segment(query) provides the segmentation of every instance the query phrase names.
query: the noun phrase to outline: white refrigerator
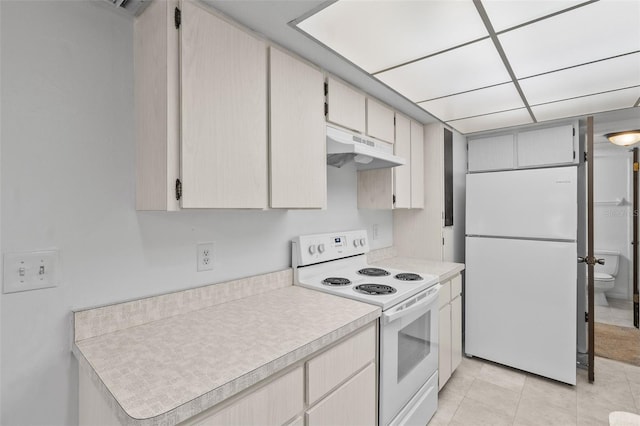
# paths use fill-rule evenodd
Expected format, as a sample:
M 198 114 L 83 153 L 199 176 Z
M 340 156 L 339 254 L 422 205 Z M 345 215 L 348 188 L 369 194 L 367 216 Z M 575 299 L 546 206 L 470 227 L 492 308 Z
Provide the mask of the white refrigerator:
M 465 353 L 574 385 L 576 380 L 577 228 L 577 167 L 563 167 L 467 174 L 466 204 Z

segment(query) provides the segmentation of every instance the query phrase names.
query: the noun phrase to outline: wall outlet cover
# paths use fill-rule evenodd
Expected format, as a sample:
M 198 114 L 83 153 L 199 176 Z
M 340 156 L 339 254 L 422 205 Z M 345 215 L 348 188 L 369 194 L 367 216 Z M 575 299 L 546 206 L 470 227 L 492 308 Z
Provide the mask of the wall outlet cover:
M 197 244 L 197 272 L 203 271 L 214 270 L 214 242 L 208 242 L 206 243 L 201 243 Z

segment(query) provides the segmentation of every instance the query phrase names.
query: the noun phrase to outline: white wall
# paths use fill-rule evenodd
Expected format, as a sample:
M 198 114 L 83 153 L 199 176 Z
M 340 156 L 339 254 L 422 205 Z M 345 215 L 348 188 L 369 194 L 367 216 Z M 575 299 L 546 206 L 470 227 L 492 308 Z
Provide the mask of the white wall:
M 114 13 L 106 2 L 54 1 L 1 1 L 1 97 L 1 249 L 5 252 L 59 248 L 61 255 L 61 285 L 56 288 L 2 295 L 1 316 L 2 425 L 65 425 L 77 423 L 77 366 L 71 354 L 71 310 L 188 288 L 199 285 L 286 268 L 290 265 L 289 241 L 294 235 L 366 227 L 379 224 L 380 238 L 372 243 L 376 249 L 392 243 L 392 217 L 389 211 L 359 211 L 356 207 L 356 175 L 353 166 L 328 170 L 328 209 L 324 211 L 251 211 L 135 212 L 134 207 L 134 157 L 132 19 Z M 195 260 L 196 242 L 215 241 L 215 271 L 197 273 Z
M 620 252 L 619 269 L 613 290 L 606 292 L 608 296 L 626 299 L 631 299 L 632 237 L 632 155 L 627 148 L 613 146 L 611 143 L 596 144 L 594 148 L 594 242 L 595 248 Z M 609 203 L 618 200 L 625 200 L 624 204 L 618 206 Z

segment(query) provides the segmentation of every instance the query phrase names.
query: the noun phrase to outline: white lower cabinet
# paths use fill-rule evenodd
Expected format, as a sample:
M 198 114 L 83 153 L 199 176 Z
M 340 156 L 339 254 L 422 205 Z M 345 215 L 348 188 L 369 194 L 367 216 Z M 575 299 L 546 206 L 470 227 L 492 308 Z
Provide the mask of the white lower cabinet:
M 302 367 L 297 367 L 292 371 L 263 386 L 244 397 L 210 415 L 206 415 L 192 421 L 185 422 L 185 424 L 201 426 L 253 425 L 282 425 L 298 414 L 304 407 L 304 376 Z
M 460 273 L 450 279 L 442 283 L 439 299 L 440 304 L 439 319 L 439 364 L 438 368 L 439 386 L 440 390 L 446 383 L 460 363 L 462 358 L 462 305 L 461 301 L 462 291 L 462 278 Z
M 306 426 L 325 426 L 334 425 L 355 426 L 360 425 L 364 426 L 377 424 L 376 411 L 376 367 L 374 363 L 369 363 L 367 367 L 345 383 L 315 406 L 306 412 Z

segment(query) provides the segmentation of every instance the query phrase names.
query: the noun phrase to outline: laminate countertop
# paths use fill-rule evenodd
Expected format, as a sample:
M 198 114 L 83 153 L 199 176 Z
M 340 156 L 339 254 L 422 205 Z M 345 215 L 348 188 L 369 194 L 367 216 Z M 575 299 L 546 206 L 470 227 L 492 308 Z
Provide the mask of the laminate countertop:
M 193 416 L 299 361 L 378 318 L 380 314 L 379 307 L 291 285 L 282 288 L 75 342 L 73 351 L 83 369 L 90 374 L 93 382 L 106 395 L 120 423 L 130 425 L 165 425 L 176 424 Z
M 433 260 L 429 260 L 406 257 L 394 257 L 370 263 L 375 266 L 384 267 L 403 270 L 411 272 L 437 275 L 440 282 L 444 282 L 459 273 L 465 269 L 465 265 L 461 263 L 457 263 Z

